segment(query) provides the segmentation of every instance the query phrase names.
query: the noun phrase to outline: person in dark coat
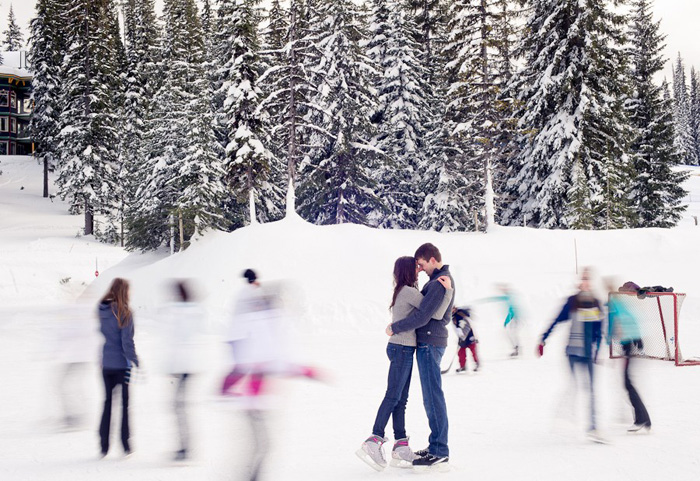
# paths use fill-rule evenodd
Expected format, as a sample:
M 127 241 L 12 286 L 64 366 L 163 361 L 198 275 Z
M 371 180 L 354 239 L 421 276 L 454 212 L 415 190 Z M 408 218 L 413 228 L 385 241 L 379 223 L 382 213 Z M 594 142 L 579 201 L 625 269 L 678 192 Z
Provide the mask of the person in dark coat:
M 120 278 L 116 278 L 99 304 L 98 311 L 101 332 L 105 339 L 102 355 L 102 373 L 105 390 L 105 401 L 99 430 L 102 456 L 106 456 L 109 449 L 111 414 L 113 391 L 116 386 L 121 386 L 122 405 L 121 442 L 126 455 L 131 454 L 128 408 L 129 396 L 129 382 L 132 367 L 139 365 L 134 343 L 134 327 L 133 318 L 129 305 L 129 285 L 127 281 Z
M 474 372 L 478 371 L 480 364 L 477 351 L 478 340 L 475 335 L 470 323 L 470 313 L 469 309 L 465 307 L 461 308 L 454 307 L 452 311 L 452 321 L 455 326 L 459 339 L 458 343 L 459 347 L 458 353 L 459 367 L 455 372 L 465 372 L 467 369 L 467 358 L 466 349 L 470 350 L 475 363 Z

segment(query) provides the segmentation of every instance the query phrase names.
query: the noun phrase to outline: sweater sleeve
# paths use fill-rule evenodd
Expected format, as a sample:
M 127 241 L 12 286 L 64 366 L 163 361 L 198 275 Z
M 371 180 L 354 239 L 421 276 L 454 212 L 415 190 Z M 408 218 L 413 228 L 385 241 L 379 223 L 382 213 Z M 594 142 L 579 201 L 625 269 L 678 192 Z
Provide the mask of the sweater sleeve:
M 406 293 L 406 299 L 408 304 L 416 308 L 419 308 L 421 303 L 423 299 L 423 295 L 417 289 L 413 288 L 406 288 L 402 290 L 402 294 L 404 290 Z
M 133 319 L 131 319 L 127 326 L 123 327 L 121 331 L 122 346 L 124 351 L 125 356 L 130 363 L 138 367 L 139 365 L 138 359 L 136 354 L 134 340 L 134 326 Z
M 572 298 L 569 298 L 563 307 L 561 311 L 557 317 L 545 332 L 542 336 L 541 342 L 544 343 L 556 325 L 561 322 L 566 321 L 570 319 L 570 315 L 571 309 L 570 305 L 572 301 Z
M 427 287 L 427 291 L 418 308 L 412 312 L 409 316 L 392 324 L 391 328 L 394 333 L 397 333 L 414 330 L 428 324 L 433 314 L 441 305 L 445 296 L 446 290 L 440 283 L 431 281 Z

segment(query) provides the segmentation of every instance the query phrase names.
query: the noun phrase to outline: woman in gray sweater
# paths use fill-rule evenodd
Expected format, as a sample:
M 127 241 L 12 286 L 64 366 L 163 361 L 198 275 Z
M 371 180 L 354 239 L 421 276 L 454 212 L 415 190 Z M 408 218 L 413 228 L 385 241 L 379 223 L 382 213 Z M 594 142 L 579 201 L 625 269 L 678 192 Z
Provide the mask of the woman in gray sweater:
M 387 466 L 382 447 L 385 442 L 385 427 L 392 416 L 395 442 L 392 452 L 391 466 L 410 467 L 415 456 L 409 446 L 405 428 L 405 414 L 416 346 L 416 335 L 414 330 L 391 335 L 387 348 L 387 355 L 390 361 L 387 390 L 377 413 L 371 436 L 365 441 L 356 453 L 361 459 L 379 472 Z M 394 291 L 391 305 L 392 321 L 404 319 L 414 310 L 418 308 L 423 297 L 417 288 L 418 272 L 415 258 L 408 256 L 397 258 L 394 267 Z M 449 277 L 443 276 L 437 279 L 447 290 L 445 300 L 433 317 L 442 317 L 452 296 L 452 286 Z

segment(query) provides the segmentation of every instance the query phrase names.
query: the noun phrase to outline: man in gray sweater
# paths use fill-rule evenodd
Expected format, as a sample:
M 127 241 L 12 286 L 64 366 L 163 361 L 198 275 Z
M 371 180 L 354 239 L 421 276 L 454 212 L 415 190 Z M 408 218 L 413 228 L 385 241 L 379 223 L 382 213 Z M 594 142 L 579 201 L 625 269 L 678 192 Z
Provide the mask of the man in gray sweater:
M 454 283 L 448 265 L 443 265 L 440 251 L 433 245 L 427 242 L 417 249 L 415 256 L 419 269 L 429 275 L 429 280 L 421 291 L 424 296 L 419 308 L 406 318 L 392 323 L 385 329 L 389 336 L 400 333 L 415 330 L 417 343 L 416 356 L 422 389 L 423 400 L 431 431 L 429 438 L 429 447 L 416 453 L 419 457 L 413 461 L 414 467 L 419 468 L 446 465 L 449 459 L 447 410 L 441 380 L 440 363 L 447 345 L 448 332 L 446 327 L 451 320 L 451 313 L 454 302 L 454 292 L 447 308 L 439 319 L 433 319 L 435 312 L 441 308 L 447 290 L 436 280 L 441 276 L 449 276 L 454 290 Z

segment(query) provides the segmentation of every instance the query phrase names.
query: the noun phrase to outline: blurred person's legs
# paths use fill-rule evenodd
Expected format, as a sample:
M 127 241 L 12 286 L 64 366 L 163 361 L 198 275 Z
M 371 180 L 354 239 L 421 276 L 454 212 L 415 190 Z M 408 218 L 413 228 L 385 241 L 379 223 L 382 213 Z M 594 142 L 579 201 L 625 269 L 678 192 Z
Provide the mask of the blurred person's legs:
M 634 427 L 630 430 L 636 430 L 634 428 L 651 427 L 650 417 L 647 410 L 638 393 L 632 383 L 629 373 L 630 365 L 632 360 L 631 355 L 631 344 L 624 344 L 623 347 L 625 355 L 624 380 L 625 387 L 628 393 L 629 399 L 634 411 Z
M 592 359 L 574 355 L 569 355 L 569 361 L 573 377 L 574 376 L 577 365 L 587 370 L 588 374 L 589 405 L 590 409 L 590 422 L 588 430 L 591 431 L 596 431 L 596 415 L 595 406 L 594 383 L 594 363 Z
M 479 369 L 480 365 L 477 352 L 477 342 L 473 343 L 468 346 L 472 354 L 473 359 L 475 363 L 475 366 L 474 371 L 476 371 Z
M 82 423 L 84 415 L 84 408 L 81 406 L 84 399 L 83 384 L 83 378 L 87 363 L 79 362 L 72 362 L 61 365 L 61 372 L 59 376 L 59 383 L 58 390 L 63 411 L 62 415 L 65 428 L 74 428 L 78 426 Z
M 177 382 L 174 399 L 174 408 L 180 444 L 180 448 L 175 457 L 176 460 L 181 460 L 186 458 L 189 450 L 189 429 L 187 420 L 186 405 L 186 386 L 190 374 L 184 373 L 176 376 Z
M 506 327 L 506 332 L 509 339 L 512 345 L 513 350 L 510 355 L 514 357 L 519 355 L 519 342 L 518 323 L 517 319 L 510 319 Z
M 261 410 L 248 410 L 246 413 L 251 429 L 253 438 L 253 452 L 251 456 L 250 473 L 249 481 L 256 481 L 260 479 L 261 471 L 269 449 L 269 437 L 265 417 L 265 413 Z
M 390 362 L 386 391 L 377 413 L 371 434 L 384 438 L 386 425 L 390 416 L 392 417 L 395 440 L 406 438 L 405 423 L 405 414 L 410 384 L 415 347 L 388 343 L 386 351 Z
M 461 366 L 457 370 L 457 372 L 462 372 L 466 370 L 467 356 L 466 351 L 466 347 L 464 347 L 460 346 L 457 353 L 458 354 L 459 366 Z
M 442 379 L 440 367 L 440 363 L 445 351 L 445 347 L 439 347 L 419 342 L 416 351 L 416 357 L 421 383 L 424 405 L 431 431 L 429 438 L 429 454 L 441 458 L 449 456 L 448 439 L 448 424 L 446 404 L 442 387 Z

